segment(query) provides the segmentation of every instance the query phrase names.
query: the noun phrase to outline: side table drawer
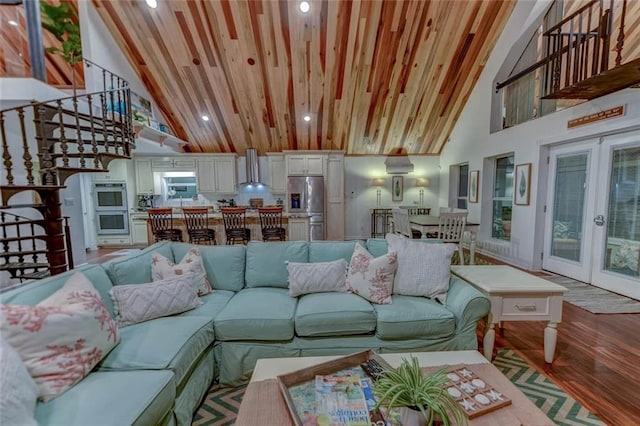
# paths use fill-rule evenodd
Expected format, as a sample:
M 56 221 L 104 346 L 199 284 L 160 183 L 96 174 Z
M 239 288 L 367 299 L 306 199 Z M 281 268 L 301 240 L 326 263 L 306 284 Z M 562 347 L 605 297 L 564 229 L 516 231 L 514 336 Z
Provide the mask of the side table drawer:
M 502 303 L 502 311 L 501 313 L 503 317 L 518 317 L 525 316 L 529 317 L 546 316 L 550 314 L 550 297 L 504 297 Z

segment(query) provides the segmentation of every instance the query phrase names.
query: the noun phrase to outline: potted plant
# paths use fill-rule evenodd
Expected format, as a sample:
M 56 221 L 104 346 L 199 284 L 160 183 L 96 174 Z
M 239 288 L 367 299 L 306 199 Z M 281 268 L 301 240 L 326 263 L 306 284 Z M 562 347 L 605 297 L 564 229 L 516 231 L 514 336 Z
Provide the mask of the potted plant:
M 61 2 L 58 6 L 49 4 L 45 1 L 41 1 L 40 6 L 42 17 L 42 27 L 54 36 L 61 44 L 61 48 L 55 47 L 50 47 L 46 48 L 47 53 L 58 54 L 70 65 L 72 73 L 72 83 L 74 96 L 76 96 L 76 87 L 75 68 L 76 64 L 82 60 L 82 48 L 78 15 L 74 6 L 69 3 Z
M 399 408 L 401 421 L 404 426 L 432 425 L 438 416 L 443 425 L 451 425 L 454 419 L 458 425 L 466 424 L 466 416 L 462 408 L 450 394 L 446 391 L 445 386 L 448 381 L 445 370 L 440 370 L 432 375 L 424 375 L 416 357 L 411 357 L 410 361 L 404 359 L 401 365 L 396 369 L 385 369 L 374 385 L 374 392 L 378 402 L 376 407 L 383 406 L 389 412 L 395 408 Z

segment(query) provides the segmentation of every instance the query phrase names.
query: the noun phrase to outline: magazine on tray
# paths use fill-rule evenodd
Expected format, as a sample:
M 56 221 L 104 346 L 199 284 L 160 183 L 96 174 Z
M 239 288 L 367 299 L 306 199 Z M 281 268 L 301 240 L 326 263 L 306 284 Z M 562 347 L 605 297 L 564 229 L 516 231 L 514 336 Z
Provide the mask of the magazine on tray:
M 315 380 L 316 398 L 316 412 L 318 425 L 345 426 L 368 426 L 371 424 L 369 416 L 369 410 L 361 382 L 360 377 L 356 374 L 349 374 L 345 375 L 317 375 Z

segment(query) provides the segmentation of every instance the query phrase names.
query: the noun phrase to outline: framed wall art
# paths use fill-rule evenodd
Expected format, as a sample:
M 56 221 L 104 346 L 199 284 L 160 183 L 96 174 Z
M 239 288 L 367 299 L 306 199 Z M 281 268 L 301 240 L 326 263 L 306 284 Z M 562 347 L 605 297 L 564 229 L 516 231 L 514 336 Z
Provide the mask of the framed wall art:
M 403 183 L 403 176 L 393 176 L 392 179 L 392 201 L 395 202 L 401 202 L 403 199 L 403 194 L 404 190 Z
M 515 179 L 514 198 L 514 205 L 529 205 L 530 201 L 530 193 L 531 171 L 532 163 L 525 163 L 523 164 L 516 165 L 515 173 L 516 173 Z
M 479 170 L 475 170 L 470 172 L 469 176 L 469 180 L 468 197 L 470 203 L 478 203 L 479 197 L 478 193 L 479 191 Z

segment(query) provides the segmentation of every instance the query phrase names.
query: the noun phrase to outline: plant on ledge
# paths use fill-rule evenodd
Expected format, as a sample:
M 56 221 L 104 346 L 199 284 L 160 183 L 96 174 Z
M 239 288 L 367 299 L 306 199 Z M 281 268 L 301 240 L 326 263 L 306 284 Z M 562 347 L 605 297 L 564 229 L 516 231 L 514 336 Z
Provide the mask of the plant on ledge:
M 76 10 L 71 4 L 62 2 L 57 6 L 46 3 L 46 1 L 41 1 L 40 6 L 42 17 L 42 27 L 54 36 L 61 44 L 61 48 L 57 47 L 49 47 L 45 49 L 48 53 L 57 54 L 63 58 L 71 67 L 74 96 L 76 95 L 75 65 L 82 60 L 82 48 L 78 14 Z
M 466 415 L 460 406 L 450 394 L 446 391 L 445 386 L 448 381 L 445 370 L 440 370 L 432 375 L 424 375 L 416 357 L 411 357 L 411 361 L 404 359 L 401 365 L 396 369 L 386 369 L 374 384 L 374 392 L 378 401 L 377 406 L 385 407 L 388 413 L 394 408 L 400 408 L 402 418 L 418 418 L 417 424 L 424 424 L 433 425 L 437 416 L 444 426 L 451 425 L 454 418 L 457 425 L 467 424 Z

